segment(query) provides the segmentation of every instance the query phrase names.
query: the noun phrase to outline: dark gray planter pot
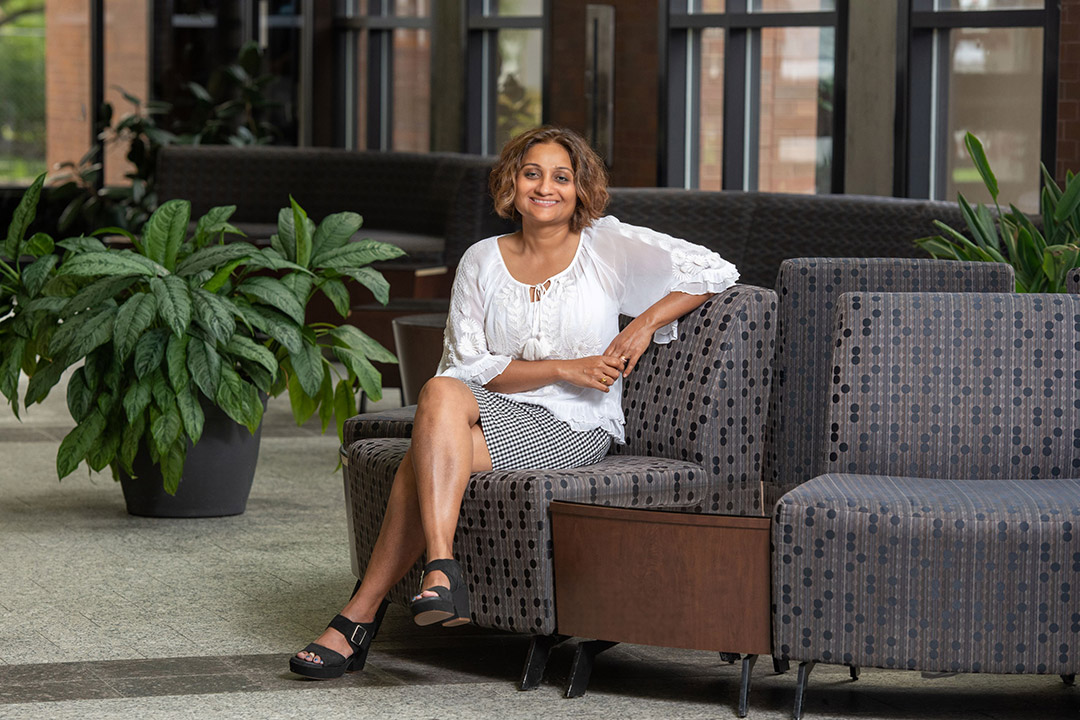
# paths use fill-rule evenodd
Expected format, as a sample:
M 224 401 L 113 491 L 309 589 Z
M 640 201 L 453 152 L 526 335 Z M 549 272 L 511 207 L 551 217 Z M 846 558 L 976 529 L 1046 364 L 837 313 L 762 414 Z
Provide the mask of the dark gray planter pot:
M 151 461 L 148 451 L 141 448 L 132 465 L 138 478 L 131 478 L 121 472 L 120 481 L 129 514 L 138 516 L 183 518 L 228 516 L 244 513 L 252 484 L 258 457 L 261 435 L 261 424 L 253 436 L 244 426 L 236 423 L 216 406 L 203 402 L 205 421 L 202 436 L 196 445 L 189 444 L 182 478 L 175 497 L 164 492 L 161 472 Z

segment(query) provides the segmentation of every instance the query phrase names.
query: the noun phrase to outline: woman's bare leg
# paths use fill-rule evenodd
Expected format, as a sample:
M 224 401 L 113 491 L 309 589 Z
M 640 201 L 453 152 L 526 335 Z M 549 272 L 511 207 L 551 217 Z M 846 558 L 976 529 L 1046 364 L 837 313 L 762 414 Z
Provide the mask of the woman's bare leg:
M 462 382 L 441 377 L 426 384 L 419 399 L 412 443 L 396 473 L 380 531 L 360 588 L 340 613 L 354 622 L 368 622 L 374 619 L 379 605 L 390 588 L 399 581 L 428 547 L 428 558 L 452 557 L 452 541 L 463 494 L 470 472 L 491 469 L 490 457 L 479 425 L 479 409 L 473 395 Z M 446 534 L 446 521 L 450 519 L 449 536 L 437 551 L 446 554 L 433 554 L 421 507 L 445 502 L 452 503 L 452 512 L 433 512 L 440 533 Z M 347 656 L 351 653 L 351 648 L 339 632 L 328 628 L 315 642 Z M 419 481 L 415 459 L 417 444 L 424 448 L 427 477 Z M 425 578 L 424 586 L 448 583 L 441 571 Z M 300 651 L 296 656 L 309 661 L 320 662 L 317 655 Z M 459 477 L 463 458 L 467 463 L 463 481 Z M 450 492 L 440 486 L 433 494 L 428 488 L 450 484 Z M 439 408 L 450 404 L 454 409 Z M 438 482 L 437 477 L 445 478 L 446 482 Z M 456 442 L 445 442 L 452 437 Z

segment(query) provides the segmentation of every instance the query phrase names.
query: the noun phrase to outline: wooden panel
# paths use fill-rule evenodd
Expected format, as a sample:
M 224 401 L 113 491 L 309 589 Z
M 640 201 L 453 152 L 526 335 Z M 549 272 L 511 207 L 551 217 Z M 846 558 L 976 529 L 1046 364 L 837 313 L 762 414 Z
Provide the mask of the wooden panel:
M 771 654 L 769 519 L 685 514 L 553 502 L 550 507 L 552 515 L 558 632 L 579 637 L 670 647 L 759 654 Z

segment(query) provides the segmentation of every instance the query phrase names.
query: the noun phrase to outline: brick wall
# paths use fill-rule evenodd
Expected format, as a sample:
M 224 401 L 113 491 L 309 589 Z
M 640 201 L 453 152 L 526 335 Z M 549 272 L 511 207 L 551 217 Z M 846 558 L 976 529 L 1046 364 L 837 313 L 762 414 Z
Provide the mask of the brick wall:
M 1057 130 L 1057 164 L 1054 175 L 1063 183 L 1066 171 L 1080 172 L 1080 0 L 1061 0 L 1059 87 Z
M 617 186 L 654 186 L 657 180 L 658 128 L 658 27 L 659 9 L 655 0 L 607 0 L 615 9 L 614 129 L 613 148 L 614 165 L 611 169 L 611 184 Z M 586 27 L 585 3 L 574 0 L 551 0 L 552 28 L 550 40 L 551 65 L 549 121 L 584 133 L 586 121 L 584 76 Z

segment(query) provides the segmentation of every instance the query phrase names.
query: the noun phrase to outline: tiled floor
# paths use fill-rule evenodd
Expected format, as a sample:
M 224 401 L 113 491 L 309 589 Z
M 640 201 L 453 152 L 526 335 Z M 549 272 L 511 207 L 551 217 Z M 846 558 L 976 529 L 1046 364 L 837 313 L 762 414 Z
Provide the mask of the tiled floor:
M 21 425 L 7 412 L 0 418 L 0 718 L 261 718 L 302 716 L 312 718 L 714 718 L 735 717 L 739 669 L 708 653 L 622 645 L 599 656 L 588 694 L 574 701 L 560 697 L 573 653 L 573 642 L 555 648 L 543 686 L 534 692 L 518 693 L 515 684 L 528 639 L 470 628 L 416 628 L 403 610 L 392 608 L 364 672 L 325 683 L 303 681 L 287 672 L 287 655 L 309 642 L 336 611 L 351 587 L 340 474 L 334 471 L 337 440 L 293 425 L 285 399 L 270 403 L 255 485 L 244 516 L 201 520 L 152 520 L 127 516 L 119 488 L 108 476 L 88 475 L 84 469 L 58 483 L 53 469 L 57 445 L 70 425 L 61 386 L 45 405 L 30 409 Z M 1057 677 L 967 676 L 924 678 L 917 673 L 864 670 L 861 681 L 849 681 L 846 669 L 820 666 L 812 673 L 805 718 L 1076 718 L 1080 713 L 1080 687 L 1066 687 Z M 795 673 L 775 676 L 763 660 L 755 671 L 750 718 L 789 718 Z

